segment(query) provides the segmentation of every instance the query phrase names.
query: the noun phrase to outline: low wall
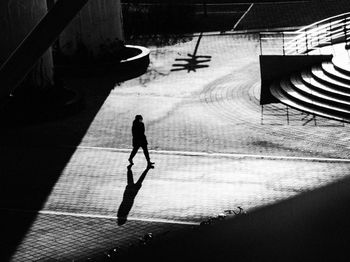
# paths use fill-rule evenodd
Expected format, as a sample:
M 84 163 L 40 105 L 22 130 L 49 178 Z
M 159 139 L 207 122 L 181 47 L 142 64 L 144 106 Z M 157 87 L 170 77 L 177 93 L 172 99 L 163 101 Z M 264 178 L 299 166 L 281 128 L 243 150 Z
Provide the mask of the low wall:
M 259 59 L 260 61 L 261 85 L 260 104 L 262 105 L 276 102 L 280 102 L 270 93 L 270 86 L 272 83 L 274 81 L 290 75 L 295 72 L 301 71 L 301 70 L 309 68 L 315 64 L 319 64 L 324 61 L 328 61 L 332 59 L 332 55 L 294 55 L 290 56 L 274 55 L 260 55 Z

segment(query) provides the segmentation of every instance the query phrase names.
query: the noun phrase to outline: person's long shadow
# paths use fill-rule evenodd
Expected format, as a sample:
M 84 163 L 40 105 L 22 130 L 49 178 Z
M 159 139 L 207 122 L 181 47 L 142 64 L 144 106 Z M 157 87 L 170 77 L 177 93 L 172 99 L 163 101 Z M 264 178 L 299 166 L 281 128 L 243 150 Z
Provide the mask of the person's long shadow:
M 122 225 L 126 223 L 128 215 L 134 203 L 135 198 L 138 192 L 142 186 L 142 183 L 150 169 L 154 167 L 150 166 L 147 166 L 147 167 L 135 184 L 133 175 L 132 171 L 131 166 L 130 164 L 127 168 L 127 185 L 124 192 L 123 197 L 122 203 L 121 203 L 117 213 L 118 221 L 118 225 Z
M 205 55 L 197 55 L 197 53 L 199 46 L 203 33 L 201 33 L 198 38 L 193 54 L 186 54 L 190 57 L 188 58 L 176 58 L 175 61 L 180 61 L 187 62 L 183 64 L 177 63 L 176 63 L 171 66 L 176 67 L 170 70 L 172 71 L 176 71 L 187 70 L 189 74 L 190 71 L 196 72 L 196 69 L 209 67 L 209 65 L 202 63 L 210 62 L 211 60 L 211 56 Z

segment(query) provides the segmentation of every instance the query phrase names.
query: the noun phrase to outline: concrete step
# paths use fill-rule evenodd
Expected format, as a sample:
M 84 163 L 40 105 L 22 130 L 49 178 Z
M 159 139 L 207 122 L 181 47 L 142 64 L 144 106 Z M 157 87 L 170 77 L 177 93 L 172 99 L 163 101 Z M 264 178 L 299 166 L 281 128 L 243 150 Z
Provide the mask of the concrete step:
M 311 69 L 311 73 L 314 78 L 319 82 L 324 84 L 325 85 L 333 88 L 350 94 L 350 84 L 347 84 L 343 82 L 332 78 L 325 74 L 321 66 L 317 65 L 318 66 L 313 66 Z
M 336 70 L 348 76 L 350 76 L 350 56 L 347 52 L 345 55 L 346 56 L 337 56 L 333 57 L 332 62 L 333 63 Z
M 307 104 L 301 103 L 298 101 L 293 100 L 281 89 L 280 82 L 275 82 L 271 85 L 270 90 L 273 96 L 277 98 L 280 102 L 286 105 L 301 111 L 319 116 L 320 116 L 340 121 L 346 122 L 350 122 L 350 117 L 342 117 L 335 114 L 331 114 L 321 109 L 316 108 Z
M 350 76 L 347 75 L 337 70 L 332 62 L 326 61 L 321 64 L 321 69 L 322 67 L 323 72 L 331 78 L 339 81 L 346 84 L 350 84 Z
M 313 100 L 318 101 L 332 105 L 349 110 L 350 110 L 350 98 L 348 99 L 341 99 L 330 95 L 321 91 L 321 93 L 318 89 L 312 88 L 304 83 L 301 78 L 300 75 L 292 75 L 290 79 L 289 80 L 293 87 L 297 92 L 302 94 Z
M 350 101 L 350 94 L 348 88 L 345 89 L 345 91 L 330 86 L 318 81 L 314 77 L 309 71 L 305 70 L 300 73 L 301 79 L 305 85 L 306 85 L 312 89 L 319 92 L 331 97 L 332 97 L 347 101 Z
M 295 88 L 294 90 L 293 86 L 288 79 L 283 79 L 280 83 L 281 90 L 292 100 L 298 103 L 318 111 L 341 117 L 348 117 L 350 120 L 350 111 L 342 107 L 330 104 L 327 102 L 323 102 L 319 100 L 313 99 L 310 98 L 302 93 L 299 93 Z

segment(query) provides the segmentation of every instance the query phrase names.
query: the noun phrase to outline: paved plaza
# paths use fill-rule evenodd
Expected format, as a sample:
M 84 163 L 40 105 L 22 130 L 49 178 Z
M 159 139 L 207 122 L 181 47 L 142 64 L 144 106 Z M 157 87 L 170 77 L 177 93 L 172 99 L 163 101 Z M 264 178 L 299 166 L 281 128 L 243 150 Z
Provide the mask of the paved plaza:
M 151 46 L 150 65 L 145 75 L 120 83 L 114 77 L 66 78 L 67 86 L 85 93 L 86 108 L 77 114 L 61 120 L 19 127 L 1 126 L 1 152 L 3 163 L 1 168 L 6 175 L 1 178 L 1 215 L 5 220 L 6 233 L 0 238 L 12 261 L 80 261 L 99 256 L 114 247 L 126 249 L 147 233 L 157 235 L 198 226 L 200 222 L 240 206 L 249 214 L 258 208 L 273 204 L 347 178 L 350 167 L 349 125 L 319 117 L 305 114 L 279 104 L 259 105 L 260 74 L 258 37 L 253 34 L 199 34 L 189 37 L 183 37 L 178 43 L 159 47 Z M 121 206 L 127 183 L 127 161 L 131 148 L 131 125 L 136 114 L 143 114 L 151 158 L 156 163 L 154 169 L 149 170 L 128 211 L 126 224 L 118 225 L 118 211 Z M 141 150 L 135 158 L 132 171 L 135 183 L 147 166 Z

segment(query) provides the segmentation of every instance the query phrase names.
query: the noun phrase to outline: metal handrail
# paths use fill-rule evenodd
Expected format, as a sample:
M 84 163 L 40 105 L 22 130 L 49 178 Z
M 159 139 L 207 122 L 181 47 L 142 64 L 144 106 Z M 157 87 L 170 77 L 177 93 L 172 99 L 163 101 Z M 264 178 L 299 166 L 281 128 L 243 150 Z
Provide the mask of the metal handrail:
M 350 12 L 345 13 L 330 17 L 314 23 L 292 32 L 287 32 L 283 31 L 279 32 L 262 32 L 259 34 L 261 54 L 263 54 L 263 49 L 274 49 L 272 48 L 263 48 L 261 41 L 268 39 L 268 36 L 276 40 L 280 39 L 282 46 L 278 49 L 282 49 L 283 55 L 290 55 L 303 54 L 307 55 L 311 51 L 320 47 L 342 42 L 347 42 L 350 35 Z

